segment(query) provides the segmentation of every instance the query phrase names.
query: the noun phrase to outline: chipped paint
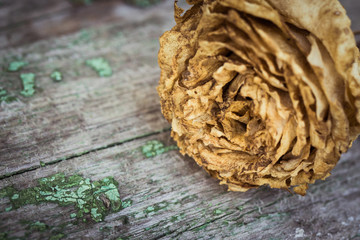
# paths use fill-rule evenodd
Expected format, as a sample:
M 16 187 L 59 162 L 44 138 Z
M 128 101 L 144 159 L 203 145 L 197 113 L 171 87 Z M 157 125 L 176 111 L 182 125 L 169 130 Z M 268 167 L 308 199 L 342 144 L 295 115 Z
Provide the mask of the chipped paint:
M 21 190 L 18 190 L 11 186 L 4 188 L 0 190 L 0 197 L 8 197 L 12 205 L 4 210 L 6 211 L 10 211 L 21 207 L 28 204 L 39 204 L 45 202 L 50 202 L 59 204 L 60 206 L 75 205 L 77 212 L 70 215 L 71 218 L 83 218 L 85 221 L 85 215 L 90 214 L 91 218 L 96 222 L 103 221 L 105 216 L 110 212 L 116 212 L 124 208 L 121 201 L 118 189 L 118 184 L 111 176 L 98 181 L 91 182 L 89 178 L 84 178 L 78 175 L 67 176 L 63 173 L 59 173 L 48 177 L 38 179 L 38 186 Z M 125 204 L 126 208 L 131 205 L 128 201 Z
M 156 212 L 160 210 L 165 209 L 169 206 L 169 203 L 167 201 L 164 201 L 157 203 L 151 206 L 148 206 L 144 211 L 145 214 L 149 214 L 153 212 Z
M 171 222 L 175 222 L 181 220 L 185 217 L 185 213 L 181 213 L 178 215 L 172 216 L 170 219 Z
M 95 58 L 87 60 L 86 61 L 86 65 L 90 67 L 97 72 L 100 77 L 108 77 L 112 75 L 112 69 L 106 59 L 99 57 L 101 58 Z
M 53 71 L 50 76 L 54 81 L 58 82 L 62 80 L 62 73 L 58 71 Z
M 8 67 L 8 71 L 9 71 L 13 72 L 18 71 L 24 67 L 24 66 L 28 65 L 28 63 L 24 61 L 13 61 L 12 63 L 11 61 Z
M 22 81 L 23 86 L 23 90 L 20 92 L 22 96 L 29 97 L 34 95 L 35 91 L 34 86 L 35 88 L 35 74 L 33 73 L 24 73 L 20 75 L 20 77 Z
M 214 215 L 219 215 L 223 213 L 224 212 L 220 209 L 216 209 L 213 211 Z
M 0 87 L 0 103 L 3 102 L 10 103 L 17 100 L 17 98 L 13 96 L 8 95 L 8 92 L 4 89 Z
M 49 227 L 49 226 L 42 222 L 38 221 L 37 221 L 33 223 L 30 223 L 28 227 L 26 228 L 29 229 L 32 231 L 38 231 L 42 232 L 48 229 Z
M 132 202 L 133 203 L 131 199 L 126 199 L 128 200 L 123 200 L 122 203 L 122 208 L 126 208 L 132 206 Z
M 178 148 L 178 147 L 174 145 L 166 146 L 161 142 L 157 140 L 153 140 L 146 142 L 147 143 L 143 146 L 142 146 L 141 150 L 144 156 L 148 158 L 156 156 L 167 152 L 173 150 L 177 150 Z

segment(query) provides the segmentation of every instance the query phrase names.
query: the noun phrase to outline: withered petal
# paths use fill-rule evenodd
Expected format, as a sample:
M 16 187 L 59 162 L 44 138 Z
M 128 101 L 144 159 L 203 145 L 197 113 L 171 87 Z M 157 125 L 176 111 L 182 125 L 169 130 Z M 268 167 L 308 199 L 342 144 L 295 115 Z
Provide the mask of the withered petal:
M 265 185 L 275 188 L 293 188 L 294 192 L 304 195 L 309 184 L 329 176 L 342 154 L 346 152 L 360 132 L 360 81 L 359 52 L 344 9 L 337 0 L 188 0 L 192 7 L 185 13 L 175 4 L 175 26 L 160 38 L 159 62 L 161 73 L 158 89 L 163 114 L 172 125 L 172 137 L 176 140 L 182 154 L 188 154 L 211 175 L 221 180 L 219 184 L 225 184 L 233 191 L 243 191 Z

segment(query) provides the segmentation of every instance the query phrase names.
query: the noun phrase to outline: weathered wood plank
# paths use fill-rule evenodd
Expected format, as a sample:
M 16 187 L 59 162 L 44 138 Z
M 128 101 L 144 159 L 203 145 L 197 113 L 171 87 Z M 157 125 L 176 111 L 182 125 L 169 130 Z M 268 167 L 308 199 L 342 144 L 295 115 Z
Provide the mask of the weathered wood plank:
M 122 23 L 82 31 L 76 34 L 38 43 L 22 48 L 0 51 L 0 65 L 5 69 L 14 67 L 14 60 L 29 63 L 18 71 L 1 71 L 0 76 L 0 87 L 7 91 L 8 96 L 15 97 L 19 100 L 9 103 L 2 101 L 0 108 L 0 176 L 5 176 L 26 169 L 40 166 L 40 162 L 46 163 L 69 157 L 141 136 L 168 129 L 168 124 L 161 115 L 158 96 L 155 88 L 158 82 L 159 74 L 157 63 L 158 38 L 172 23 L 172 13 L 167 10 L 158 15 L 156 8 L 134 17 L 131 25 Z M 21 78 L 23 73 L 35 73 L 35 93 L 25 91 Z M 113 72 L 110 77 L 100 77 L 101 71 L 96 72 L 89 65 L 101 68 L 107 62 L 110 66 L 109 70 Z M 55 71 L 62 73 L 62 81 L 54 81 L 50 76 Z M 167 9 L 171 6 L 164 4 L 161 9 Z
M 133 13 L 134 9 L 125 5 L 121 0 L 105 0 L 95 1 L 89 6 L 77 8 L 72 7 L 68 2 L 76 0 L 53 0 L 49 1 L 41 0 L 26 0 L 26 4 L 21 0 L 3 0 L 0 4 L 0 48 L 4 48 L 24 45 L 38 40 L 70 33 L 77 31 L 82 28 L 91 27 L 106 22 L 113 22 L 117 21 L 126 22 L 134 18 L 133 16 L 126 13 Z M 360 6 L 360 2 L 356 0 L 341 0 L 353 22 L 352 28 L 355 30 L 360 30 L 360 17 L 358 13 Z M 173 0 L 167 0 L 169 3 Z M 180 4 L 185 1 L 181 0 Z M 132 0 L 128 0 L 130 3 Z
M 71 6 L 68 1 L 46 0 L 27 0 L 26 3 L 21 0 L 2 0 L 0 7 L 0 29 L 6 28 L 10 28 L 20 24 L 26 22 L 58 12 L 64 10 L 69 9 Z
M 73 4 L 69 3 L 77 0 L 53 0 L 49 1 L 43 0 L 27 0 L 26 3 L 22 0 L 7 0 L 1 2 L 0 9 L 0 49 L 5 48 L 19 46 L 34 42 L 43 39 L 60 36 L 78 31 L 83 28 L 98 26 L 106 22 L 121 22 L 124 24 L 130 24 L 148 11 L 148 9 L 140 9 L 129 5 L 120 0 L 106 0 L 94 1 L 90 4 L 85 6 Z M 77 2 L 86 2 L 86 0 L 80 0 Z M 159 5 L 159 11 L 164 10 Z
M 27 237 L 27 239 L 47 238 L 61 234 L 68 239 L 196 239 L 347 239 L 355 239 L 359 237 L 360 210 L 358 206 L 360 201 L 360 176 L 358 172 L 360 165 L 360 141 L 356 142 L 350 151 L 344 155 L 330 177 L 325 181 L 319 181 L 310 187 L 308 194 L 304 197 L 292 195 L 286 191 L 271 189 L 265 187 L 244 193 L 227 192 L 225 186 L 218 185 L 218 181 L 210 177 L 190 159 L 182 156 L 176 151 L 171 151 L 146 158 L 142 152 L 149 140 L 161 141 L 167 146 L 173 145 L 168 132 L 132 141 L 121 145 L 94 152 L 72 159 L 21 174 L 0 181 L 0 189 L 12 185 L 15 191 L 5 195 L 0 201 L 0 232 L 6 232 L 8 237 Z M 68 176 L 80 175 L 95 182 L 110 176 L 119 183 L 118 190 L 127 207 L 119 211 L 107 213 L 104 221 L 94 222 L 94 216 L 85 213 L 83 217 L 71 217 L 77 210 L 74 205 L 62 206 L 50 201 L 40 200 L 38 205 L 19 203 L 19 208 L 6 211 L 11 205 L 10 199 L 22 198 L 20 191 L 38 186 L 38 191 L 49 191 L 38 185 L 37 179 L 46 177 L 49 179 L 57 173 L 63 173 Z M 163 152 L 160 146 L 159 153 Z M 144 152 L 150 156 L 149 152 Z M 85 218 L 86 222 L 81 221 Z
M 32 29 L 36 29 L 36 22 L 40 22 L 45 19 L 49 21 L 52 16 L 60 16 L 67 12 L 70 12 L 71 6 L 67 1 L 49 0 L 27 0 L 26 3 L 22 0 L 3 0 L 0 4 L 0 48 L 3 48 L 11 46 L 15 46 L 33 41 L 39 39 L 40 35 L 36 31 L 32 31 Z
M 6 69 L 16 58 L 30 63 L 18 72 L 0 72 L 0 86 L 8 91 L 7 96 L 16 96 L 18 100 L 9 104 L 2 102 L 0 108 L 0 171 L 4 179 L 0 181 L 0 239 L 61 239 L 147 239 L 360 239 L 360 221 L 360 181 L 359 170 L 360 142 L 355 143 L 352 150 L 343 157 L 330 178 L 312 185 L 306 197 L 295 196 L 283 191 L 264 188 L 243 193 L 227 192 L 225 186 L 219 186 L 217 180 L 211 178 L 190 159 L 182 156 L 176 151 L 169 151 L 158 145 L 158 153 L 167 152 L 153 157 L 145 157 L 141 150 L 149 140 L 160 140 L 170 147 L 174 144 L 169 137 L 169 132 L 156 133 L 169 126 L 161 117 L 155 88 L 158 76 L 156 62 L 157 36 L 172 24 L 171 7 L 169 3 L 158 12 L 154 10 L 143 12 L 139 18 L 131 18 L 134 12 L 126 13 L 132 21 L 82 31 L 74 35 L 37 43 L 27 47 L 0 52 L 0 65 Z M 102 57 L 108 61 L 113 71 L 112 77 L 100 78 L 85 62 L 96 57 Z M 19 94 L 23 89 L 19 74 L 35 72 L 35 95 L 27 98 Z M 123 209 L 110 210 L 117 202 L 117 191 L 105 183 L 119 183 L 117 189 L 123 202 Z M 70 186 L 65 187 L 61 181 L 56 182 L 57 188 L 49 183 L 54 176 L 61 177 L 62 172 L 69 178 L 62 179 Z M 61 72 L 63 78 L 59 83 L 49 77 L 56 70 Z M 37 205 L 23 203 L 24 196 L 29 196 L 28 203 L 40 203 Z M 91 190 L 83 191 L 88 185 L 86 181 L 94 184 Z M 91 208 L 87 214 L 80 200 Z M 73 183 L 74 178 L 85 182 Z M 102 215 L 106 216 L 103 221 L 98 221 Z M 104 193 L 97 193 L 100 187 Z M 36 200 L 30 196 L 39 196 Z

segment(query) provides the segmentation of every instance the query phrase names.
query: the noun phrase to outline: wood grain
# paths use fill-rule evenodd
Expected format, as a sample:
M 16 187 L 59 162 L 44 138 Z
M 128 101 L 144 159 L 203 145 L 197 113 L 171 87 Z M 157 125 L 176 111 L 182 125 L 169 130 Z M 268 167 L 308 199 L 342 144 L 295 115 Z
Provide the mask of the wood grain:
M 165 29 L 169 28 L 171 13 L 165 11 L 161 14 L 156 14 L 154 10 L 138 16 L 137 21 L 133 20 L 131 24 L 122 23 L 90 30 L 84 30 L 77 34 L 56 39 L 49 42 L 41 42 L 22 48 L 0 51 L 3 60 L 0 64 L 6 69 L 9 63 L 16 57 L 30 63 L 19 72 L 12 72 L 2 71 L 1 76 L 1 86 L 19 99 L 15 102 L 1 105 L 0 122 L 0 176 L 6 176 L 30 168 L 39 167 L 40 161 L 47 163 L 57 161 L 81 154 L 85 152 L 101 148 L 169 128 L 168 124 L 161 115 L 158 96 L 155 88 L 158 82 L 159 70 L 157 64 L 158 38 Z M 99 77 L 95 71 L 85 65 L 86 60 L 101 56 L 108 61 L 112 68 L 113 73 L 112 77 Z M 33 97 L 27 98 L 19 95 L 22 85 L 18 75 L 29 72 L 36 73 L 36 92 Z M 63 81 L 55 82 L 49 77 L 53 70 L 58 70 L 63 73 Z
M 338 239 L 354 239 L 359 233 L 360 210 L 358 206 L 360 199 L 360 177 L 358 173 L 360 152 L 360 141 L 356 142 L 351 151 L 344 155 L 330 177 L 325 181 L 319 181 L 312 185 L 305 197 L 293 195 L 285 191 L 264 187 L 244 193 L 228 192 L 225 186 L 218 185 L 218 181 L 212 178 L 189 158 L 181 156 L 176 150 L 147 159 L 141 152 L 141 148 L 148 140 L 158 140 L 168 145 L 174 144 L 169 137 L 169 131 L 149 137 L 143 138 L 95 152 L 8 178 L 0 182 L 0 188 L 11 185 L 18 189 L 22 189 L 36 186 L 36 179 L 62 172 L 69 176 L 76 174 L 88 177 L 93 181 L 112 176 L 119 182 L 119 191 L 122 199 L 132 199 L 132 206 L 107 216 L 103 222 L 97 223 L 91 220 L 86 223 L 69 218 L 74 209 L 70 206 L 63 207 L 50 203 L 45 203 L 38 205 L 26 205 L 21 208 L 0 214 L 0 231 L 8 232 L 9 236 L 22 237 L 27 231 L 25 221 L 41 221 L 52 228 L 42 232 L 30 232 L 29 238 L 49 238 L 55 229 L 62 227 L 62 232 L 69 239 L 115 239 L 119 237 L 127 239 L 277 239 Z M 0 203 L 0 210 L 9 206 L 9 200 L 5 197 Z
M 81 30 L 73 34 L 57 37 L 55 26 L 63 21 L 56 20 L 42 29 L 42 36 L 54 38 L 27 45 L 0 51 L 0 87 L 18 99 L 12 103 L 0 103 L 0 239 L 320 239 L 360 239 L 360 176 L 358 172 L 360 165 L 360 141 L 355 142 L 350 151 L 343 156 L 329 178 L 311 185 L 305 197 L 293 195 L 285 191 L 264 187 L 243 193 L 228 192 L 225 186 L 221 186 L 191 159 L 183 156 L 174 150 L 146 158 L 141 149 L 152 140 L 158 140 L 169 146 L 176 144 L 170 139 L 169 124 L 162 118 L 156 90 L 159 74 L 157 63 L 158 37 L 174 24 L 172 17 L 172 0 L 154 8 L 144 10 L 127 7 L 114 8 L 115 15 L 120 16 L 122 21 L 102 24 L 115 18 L 99 17 L 95 27 Z M 38 179 L 53 176 L 57 173 L 63 173 L 67 176 L 80 175 L 94 182 L 111 176 L 119 183 L 118 190 L 123 201 L 132 201 L 131 205 L 119 211 L 107 214 L 104 221 L 97 222 L 88 214 L 84 219 L 70 216 L 77 210 L 73 205 L 60 206 L 55 203 L 26 204 L 16 209 L 11 208 L 11 199 L 3 194 L 4 189 L 11 186 L 18 191 L 38 187 Z M 67 10 L 68 4 L 55 1 L 53 7 L 1 22 L 0 30 L 21 38 L 29 34 L 26 23 L 46 23 L 50 16 L 71 15 Z M 111 77 L 99 77 L 97 72 L 85 64 L 87 59 L 104 58 L 111 66 L 113 73 Z M 36 75 L 34 96 L 26 98 L 20 94 L 23 87 L 19 74 L 32 72 Z M 22 6 L 18 0 L 6 0 L 0 10 L 0 18 L 14 14 L 25 13 L 26 6 Z M 360 26 L 358 0 L 343 0 L 355 26 Z M 7 71 L 9 64 L 15 60 L 27 61 L 28 65 L 15 72 Z M 63 79 L 57 82 L 49 77 L 55 70 L 62 73 Z M 0 33 L 0 46 L 11 46 Z M 72 31 L 86 25 L 76 22 L 76 27 L 67 28 Z M 21 39 L 17 44 L 28 43 L 40 38 L 35 38 L 27 42 Z M 41 0 L 31 0 L 35 4 L 46 3 Z M 34 227 L 38 221 L 43 228 Z

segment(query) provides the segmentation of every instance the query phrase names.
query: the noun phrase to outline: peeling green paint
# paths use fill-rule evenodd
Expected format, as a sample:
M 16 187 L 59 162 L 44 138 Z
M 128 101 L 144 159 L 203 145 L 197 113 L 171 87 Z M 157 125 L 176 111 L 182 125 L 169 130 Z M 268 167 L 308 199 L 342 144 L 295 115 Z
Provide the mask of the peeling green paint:
M 70 215 L 70 217 L 84 218 L 85 214 L 90 214 L 91 218 L 97 222 L 102 221 L 109 212 L 116 212 L 122 209 L 123 207 L 118 190 L 118 184 L 111 176 L 98 181 L 91 182 L 89 178 L 84 178 L 78 175 L 67 176 L 63 173 L 59 173 L 48 177 L 38 179 L 38 186 L 21 190 L 18 190 L 11 186 L 4 188 L 0 190 L 0 197 L 8 197 L 11 204 L 5 211 L 16 209 L 28 204 L 39 204 L 45 202 L 50 202 L 59 204 L 60 206 L 75 205 L 77 212 Z
M 225 220 L 221 223 L 224 224 L 222 225 L 229 226 L 229 221 Z
M 175 222 L 180 220 L 184 218 L 185 217 L 185 213 L 181 213 L 178 215 L 172 216 L 170 219 L 171 222 Z
M 4 89 L 0 88 L 0 96 L 6 95 L 7 93 L 8 92 Z
M 10 198 L 13 200 L 18 199 L 19 198 L 19 194 L 15 194 Z
M 239 206 L 236 208 L 240 211 L 243 211 L 244 206 L 243 208 L 243 206 Z
M 29 225 L 27 229 L 30 229 L 32 231 L 38 231 L 42 232 L 48 229 L 50 227 L 44 223 L 43 223 L 39 221 L 38 221 L 30 224 Z
M 0 103 L 3 102 L 10 103 L 16 100 L 17 100 L 17 98 L 13 96 L 8 95 L 7 91 L 4 89 L 0 87 Z
M 29 64 L 28 63 L 24 61 L 14 61 L 10 63 L 8 69 L 8 71 L 14 72 L 19 70 L 25 66 Z
M 106 59 L 99 57 L 101 58 L 95 58 L 87 60 L 86 61 L 86 65 L 90 67 L 96 71 L 100 77 L 108 77 L 112 75 L 112 69 Z
M 141 150 L 144 156 L 148 158 L 152 157 L 165 153 L 169 151 L 178 149 L 178 147 L 174 145 L 168 146 L 163 146 L 165 145 L 161 142 L 157 140 L 153 140 L 146 142 L 147 143 L 143 146 L 142 146 Z
M 154 212 L 156 212 L 162 209 L 166 209 L 169 205 L 170 204 L 166 201 L 161 201 L 163 202 L 157 203 L 152 206 L 147 207 L 144 211 L 144 213 L 148 214 Z
M 216 215 L 219 215 L 223 213 L 224 212 L 220 209 L 216 209 L 212 212 Z
M 20 75 L 21 81 L 22 79 L 23 86 L 23 90 L 20 92 L 23 96 L 28 97 L 33 96 L 35 92 L 35 88 L 34 90 L 35 84 L 35 74 L 33 73 L 24 73 Z
M 128 199 L 129 200 L 123 200 L 122 203 L 122 208 L 126 208 L 132 206 L 132 200 Z
M 53 71 L 50 76 L 54 81 L 58 82 L 62 80 L 62 73 L 58 71 Z

